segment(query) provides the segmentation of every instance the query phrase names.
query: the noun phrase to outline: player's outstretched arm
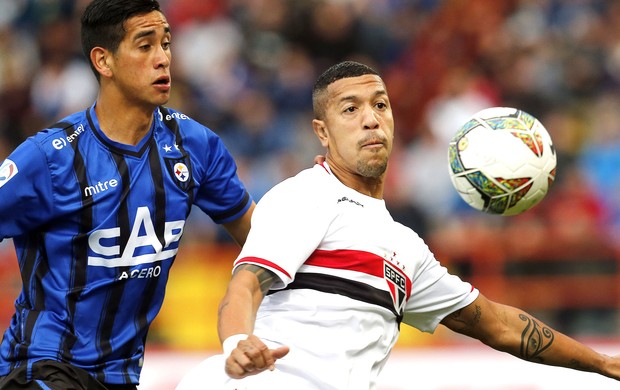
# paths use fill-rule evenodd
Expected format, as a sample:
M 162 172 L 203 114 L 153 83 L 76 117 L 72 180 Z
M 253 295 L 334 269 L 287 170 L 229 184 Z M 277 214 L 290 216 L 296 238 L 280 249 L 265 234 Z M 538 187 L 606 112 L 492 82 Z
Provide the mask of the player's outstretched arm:
M 266 293 L 274 282 L 276 277 L 273 273 L 266 269 L 255 265 L 243 264 L 236 269 L 232 277 L 225 295 L 220 304 L 218 319 L 218 333 L 223 346 L 226 359 L 225 370 L 230 377 L 237 379 L 257 374 L 268 369 L 273 371 L 276 360 L 286 355 L 289 350 L 288 346 L 270 350 L 258 337 L 252 335 L 257 311 Z
M 589 347 L 557 331 L 522 310 L 513 307 L 492 302 L 481 294 L 476 300 L 466 307 L 453 313 L 442 320 L 442 324 L 454 331 L 480 340 L 485 344 L 497 350 L 509 353 L 522 359 L 532 362 L 563 367 L 597 373 L 620 381 L 620 356 L 612 357 L 598 353 Z

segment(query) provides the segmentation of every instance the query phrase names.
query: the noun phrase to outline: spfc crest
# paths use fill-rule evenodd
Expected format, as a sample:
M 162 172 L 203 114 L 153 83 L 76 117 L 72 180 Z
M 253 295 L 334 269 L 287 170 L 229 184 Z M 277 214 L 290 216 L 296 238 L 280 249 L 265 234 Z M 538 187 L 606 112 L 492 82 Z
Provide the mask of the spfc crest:
M 387 261 L 384 261 L 384 277 L 388 285 L 393 300 L 395 311 L 401 315 L 403 314 L 406 302 L 411 290 L 411 282 L 400 268 L 393 265 Z
M 184 191 L 188 191 L 193 185 L 192 175 L 190 167 L 189 156 L 184 156 L 180 158 L 176 159 L 165 158 L 166 162 L 169 173 L 171 177 L 178 187 Z

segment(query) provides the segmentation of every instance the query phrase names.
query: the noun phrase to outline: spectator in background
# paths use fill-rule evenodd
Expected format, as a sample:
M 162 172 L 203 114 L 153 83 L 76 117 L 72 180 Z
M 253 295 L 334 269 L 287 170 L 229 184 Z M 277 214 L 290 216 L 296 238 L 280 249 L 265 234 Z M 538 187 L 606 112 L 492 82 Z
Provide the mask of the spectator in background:
M 38 36 L 41 63 L 32 81 L 30 92 L 34 113 L 43 118 L 60 118 L 83 108 L 84 102 L 93 101 L 97 95 L 97 84 L 88 65 L 84 61 L 82 56 L 78 57 L 75 48 L 70 43 L 74 42 L 73 37 L 77 35 L 73 19 L 63 17 L 48 22 L 39 29 Z
M 593 124 L 593 128 L 578 162 L 578 166 L 580 170 L 578 184 L 592 190 L 596 193 L 601 204 L 606 210 L 605 220 L 608 231 L 605 236 L 613 243 L 616 250 L 620 256 L 620 138 L 620 99 L 617 94 L 605 94 L 597 99 L 591 113 L 591 120 Z
M 0 52 L 6 53 L 0 57 L 0 159 L 4 159 L 16 144 L 20 143 L 27 135 L 26 123 L 30 115 L 29 108 L 29 90 L 31 81 L 36 73 L 38 62 L 37 43 L 32 36 L 12 28 L 11 23 L 11 18 L 15 18 L 19 10 L 16 2 L 13 8 L 7 7 L 0 12 L 2 19 L 0 26 Z

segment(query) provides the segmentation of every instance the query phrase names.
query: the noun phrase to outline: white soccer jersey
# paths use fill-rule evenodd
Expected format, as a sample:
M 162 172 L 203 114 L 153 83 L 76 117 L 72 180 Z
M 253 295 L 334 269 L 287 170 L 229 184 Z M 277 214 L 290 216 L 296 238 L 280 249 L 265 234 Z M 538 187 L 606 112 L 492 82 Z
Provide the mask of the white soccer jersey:
M 397 339 L 401 321 L 426 332 L 432 332 L 446 315 L 471 303 L 478 295 L 478 290 L 449 273 L 435 258 L 421 238 L 410 229 L 394 221 L 387 210 L 384 201 L 364 195 L 342 184 L 325 164 L 315 166 L 277 185 L 260 200 L 253 214 L 251 231 L 235 265 L 253 263 L 273 271 L 281 279 L 263 300 L 257 315 L 254 333 L 272 347 L 287 345 L 291 348 L 288 355 L 276 362 L 276 372 L 266 372 L 238 381 L 229 381 L 233 389 L 320 389 L 351 390 L 372 389 L 376 386 L 376 379 Z M 220 366 L 223 372 L 223 359 Z

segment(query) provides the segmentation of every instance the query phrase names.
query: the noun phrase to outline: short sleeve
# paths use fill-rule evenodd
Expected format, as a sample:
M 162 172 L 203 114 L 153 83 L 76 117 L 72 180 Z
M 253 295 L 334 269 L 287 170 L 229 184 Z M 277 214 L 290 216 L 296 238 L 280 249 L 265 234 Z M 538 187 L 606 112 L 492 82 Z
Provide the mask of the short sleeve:
M 233 158 L 219 137 L 207 130 L 207 149 L 197 153 L 206 160 L 201 162 L 203 174 L 199 183 L 195 204 L 214 220 L 213 221 L 219 224 L 230 222 L 242 216 L 250 206 L 252 199 L 237 174 L 237 166 Z
M 254 211 L 252 218 L 252 226 L 246 242 L 235 263 L 235 267 L 243 263 L 250 263 L 262 266 L 274 272 L 280 279 L 280 283 L 276 283 L 272 288 L 277 289 L 283 288 L 294 280 L 295 274 L 300 267 L 316 249 L 327 232 L 331 213 L 325 203 L 313 196 L 315 192 L 294 183 L 299 182 L 300 178 L 291 178 L 277 185 L 262 197 Z
M 447 269 L 438 262 L 425 244 L 425 259 L 421 266 L 416 273 L 412 282 L 412 292 L 405 309 L 403 322 L 425 332 L 433 332 L 443 318 L 449 314 L 468 305 L 476 299 L 479 293 L 471 284 L 462 280 L 457 276 L 449 273 Z
M 19 236 L 40 226 L 50 219 L 53 214 L 53 194 L 49 169 L 45 156 L 34 141 L 30 139 L 24 142 L 1 163 L 0 170 L 0 240 L 9 237 Z

